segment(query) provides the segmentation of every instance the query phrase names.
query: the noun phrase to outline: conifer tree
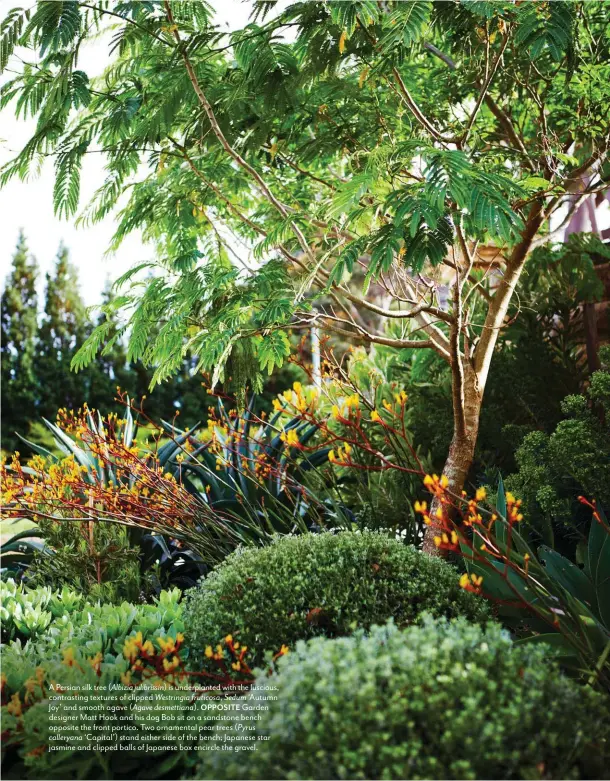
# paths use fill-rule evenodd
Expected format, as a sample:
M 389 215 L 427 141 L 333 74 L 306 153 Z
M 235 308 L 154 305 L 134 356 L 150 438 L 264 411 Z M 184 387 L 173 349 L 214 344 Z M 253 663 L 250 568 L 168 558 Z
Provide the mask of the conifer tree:
M 1 333 L 1 379 L 2 449 L 14 450 L 18 441 L 14 432 L 23 430 L 35 407 L 37 393 L 35 343 L 37 328 L 37 297 L 36 286 L 38 271 L 36 260 L 29 254 L 24 233 L 20 231 L 13 260 L 12 269 L 1 297 L 0 307 Z
M 87 398 L 88 405 L 105 413 L 117 407 L 116 401 L 118 388 L 127 393 L 133 398 L 136 394 L 136 375 L 127 359 L 126 348 L 115 320 L 111 316 L 110 321 L 113 325 L 112 329 L 109 333 L 105 349 L 96 355 L 95 359 L 81 375 L 86 382 Z M 115 297 L 111 285 L 107 284 L 102 293 L 102 305 L 109 312 Z M 107 317 L 99 317 L 92 323 L 87 325 L 86 331 L 88 337 L 94 327 L 106 322 Z
M 39 413 L 52 421 L 60 407 L 79 408 L 86 398 L 87 377 L 70 371 L 70 361 L 86 337 L 86 309 L 79 290 L 76 268 L 70 263 L 68 249 L 62 244 L 59 248 L 53 273 L 46 275 L 46 288 L 45 305 L 37 349 L 37 373 L 40 391 Z

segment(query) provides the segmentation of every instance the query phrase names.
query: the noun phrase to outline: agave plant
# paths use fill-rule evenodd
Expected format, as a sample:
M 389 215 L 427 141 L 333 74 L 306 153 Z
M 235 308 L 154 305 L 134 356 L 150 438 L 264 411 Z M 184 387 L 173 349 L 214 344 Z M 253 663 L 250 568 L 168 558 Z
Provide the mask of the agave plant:
M 90 438 L 80 438 L 78 442 L 60 427 L 43 418 L 43 423 L 51 433 L 57 448 L 64 457 L 72 457 L 81 468 L 84 482 L 92 486 L 98 483 L 133 488 L 138 478 L 128 465 L 117 458 L 109 444 L 109 438 L 120 442 L 123 453 L 135 445 L 136 428 L 128 399 L 124 419 L 113 418 L 113 427 L 106 425 L 99 412 L 85 411 Z M 171 537 L 153 533 L 137 526 L 127 526 L 129 547 L 139 550 L 140 570 L 157 593 L 165 588 L 177 586 L 183 590 L 192 586 L 209 569 L 201 556 L 192 550 L 186 548 Z M 36 556 L 54 556 L 54 550 L 45 541 L 45 534 L 37 525 L 16 534 L 0 547 L 3 577 L 23 578 Z M 20 436 L 32 451 L 45 459 L 47 465 L 59 464 L 62 459 L 45 448 Z M 21 473 L 35 475 L 35 470 L 27 466 L 20 466 Z M 164 467 L 163 453 L 159 452 L 159 466 Z
M 312 472 L 328 462 L 329 447 L 308 447 L 319 428 L 296 415 L 280 425 L 281 411 L 266 422 L 253 414 L 254 398 L 253 397 L 242 415 L 229 415 L 221 400 L 218 404 L 218 416 L 209 420 L 210 437 L 205 441 L 194 435 L 194 429 L 183 431 L 167 423 L 162 423 L 171 440 L 159 452 L 159 457 L 168 469 L 192 495 L 219 513 L 245 519 L 255 535 L 279 532 L 317 530 L 322 525 L 345 521 L 350 515 L 349 510 L 331 499 L 321 500 L 316 496 L 309 478 Z
M 597 683 L 610 691 L 610 526 L 601 507 L 581 497 L 581 501 L 591 509 L 592 519 L 582 568 L 547 546 L 540 546 L 535 552 L 518 529 L 521 518 L 519 503 L 504 487 L 500 478 L 495 512 L 484 519 L 484 510 L 472 503 L 467 523 L 472 529 L 472 538 L 459 531 L 457 548 L 464 558 L 468 572 L 462 584 L 469 589 L 475 587 L 496 604 L 499 616 L 520 636 L 519 642 L 544 642 L 552 647 L 565 667 L 582 676 L 590 683 Z

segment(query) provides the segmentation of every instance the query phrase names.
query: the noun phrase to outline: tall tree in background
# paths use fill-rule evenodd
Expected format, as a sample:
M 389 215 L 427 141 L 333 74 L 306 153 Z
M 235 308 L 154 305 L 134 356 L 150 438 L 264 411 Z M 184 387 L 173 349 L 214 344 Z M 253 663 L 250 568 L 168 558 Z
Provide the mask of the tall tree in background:
M 86 392 L 85 397 L 89 406 L 102 411 L 111 410 L 116 406 L 117 388 L 119 387 L 133 398 L 137 395 L 135 371 L 128 363 L 125 344 L 117 330 L 117 325 L 115 319 L 99 316 L 95 322 L 88 324 L 86 331 L 88 336 L 94 327 L 106 323 L 110 324 L 106 346 L 103 352 L 98 353 L 93 361 L 81 375 L 83 381 L 86 386 Z M 111 286 L 107 284 L 102 293 L 102 305 L 106 311 L 110 311 L 114 296 Z
M 1 297 L 0 308 L 1 334 L 1 405 L 3 445 L 14 450 L 18 441 L 13 432 L 27 430 L 27 423 L 35 409 L 37 398 L 36 352 L 37 317 L 38 305 L 36 286 L 38 271 L 36 260 L 29 254 L 24 233 L 20 231 L 13 260 L 12 269 Z
M 85 306 L 78 287 L 77 271 L 70 262 L 67 248 L 61 245 L 58 252 L 53 272 L 46 275 L 46 291 L 44 311 L 37 347 L 37 375 L 39 382 L 39 414 L 53 421 L 59 407 L 75 408 L 81 406 L 86 397 L 86 377 L 70 372 L 70 363 L 75 352 L 85 340 L 87 319 Z
M 185 425 L 191 425 L 205 418 L 211 399 L 205 392 L 202 376 L 194 371 L 193 361 L 185 359 L 173 379 L 149 392 L 152 371 L 137 361 L 128 361 L 126 341 L 112 312 L 116 297 L 109 284 L 101 294 L 105 314 L 92 321 L 88 317 L 79 289 L 77 268 L 69 262 L 68 249 L 60 247 L 53 272 L 46 275 L 43 312 L 39 312 L 36 288 L 38 273 L 36 261 L 28 254 L 25 236 L 20 231 L 11 273 L 5 281 L 1 302 L 2 356 L 2 448 L 7 451 L 28 449 L 15 432 L 34 441 L 45 438 L 40 444 L 46 444 L 45 428 L 35 425 L 42 415 L 53 421 L 60 406 L 79 407 L 85 404 L 104 413 L 122 410 L 117 394 L 119 388 L 140 404 L 145 395 L 144 409 L 155 420 L 171 420 L 178 409 Z M 70 370 L 71 360 L 95 327 L 104 324 L 107 336 L 105 347 L 86 368 L 78 374 Z

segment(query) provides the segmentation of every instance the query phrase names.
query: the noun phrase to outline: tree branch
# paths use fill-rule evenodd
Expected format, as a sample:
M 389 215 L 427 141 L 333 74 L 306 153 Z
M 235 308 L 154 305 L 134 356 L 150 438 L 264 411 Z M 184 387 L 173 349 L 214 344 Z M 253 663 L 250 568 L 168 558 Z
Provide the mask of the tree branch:
M 480 389 L 484 388 L 497 338 L 507 312 L 509 304 L 521 274 L 534 237 L 544 221 L 545 217 L 541 203 L 536 203 L 532 207 L 520 240 L 515 246 L 507 261 L 505 272 L 496 292 L 491 301 L 480 338 L 474 353 L 474 367 L 479 383 Z
M 502 45 L 482 86 L 473 111 L 470 117 L 463 135 L 460 140 L 460 144 L 464 144 L 467 140 L 480 108 L 483 102 L 499 66 L 509 41 L 509 32 L 506 32 Z
M 317 313 L 314 317 L 310 318 L 309 325 L 315 325 L 317 320 L 322 319 L 331 323 L 325 323 L 324 328 L 330 331 L 352 339 L 359 339 L 367 343 L 380 344 L 401 349 L 412 348 L 416 349 L 421 348 L 433 348 L 434 346 L 430 340 L 406 339 L 396 339 L 376 334 L 372 334 L 356 324 L 348 323 L 340 318 L 337 318 L 327 314 Z M 339 326 L 334 325 L 335 322 L 345 323 L 351 325 L 357 329 L 357 334 Z
M 245 160 L 229 143 L 219 125 L 213 109 L 200 85 L 191 62 L 182 43 L 168 0 L 164 0 L 167 17 L 173 30 L 173 34 L 193 88 L 202 107 L 207 117 L 213 132 L 229 156 L 250 175 L 263 195 L 285 219 L 289 218 L 290 213 L 286 205 L 279 201 L 256 169 Z M 303 251 L 311 261 L 315 262 L 307 241 L 301 230 L 295 222 L 291 221 L 290 225 Z

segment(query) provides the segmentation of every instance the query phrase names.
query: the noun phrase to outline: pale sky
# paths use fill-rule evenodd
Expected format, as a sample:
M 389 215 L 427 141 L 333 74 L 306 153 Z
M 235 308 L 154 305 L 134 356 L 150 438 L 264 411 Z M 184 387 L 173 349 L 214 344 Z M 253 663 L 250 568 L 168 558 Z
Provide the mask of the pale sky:
M 61 240 L 69 248 L 71 259 L 78 268 L 82 295 L 87 305 L 99 303 L 101 292 L 108 278 L 112 281 L 134 264 L 151 257 L 152 249 L 142 243 L 138 235 L 134 234 L 125 239 L 117 253 L 111 257 L 104 257 L 114 231 L 114 217 L 110 215 L 103 221 L 91 227 L 75 227 L 74 218 L 60 220 L 53 213 L 52 195 L 54 180 L 53 162 L 49 159 L 39 176 L 23 182 L 15 178 L 0 190 L 0 285 L 4 286 L 4 281 L 10 268 L 19 229 L 24 228 L 30 250 L 38 262 L 42 277 L 51 269 Z M 13 107 L 9 106 L 0 115 L 0 166 L 10 160 L 29 138 L 35 125 L 34 121 L 19 121 L 15 119 Z M 248 23 L 252 2 L 237 0 L 212 0 L 211 4 L 215 6 L 217 22 L 228 29 L 238 29 Z M 81 176 L 81 207 L 104 180 L 103 155 L 87 155 Z M 107 64 L 107 49 L 103 43 L 89 45 L 81 54 L 80 67 L 91 75 L 99 75 Z M 0 0 L 0 19 L 14 5 L 8 0 Z M 12 75 L 7 72 L 2 81 Z

